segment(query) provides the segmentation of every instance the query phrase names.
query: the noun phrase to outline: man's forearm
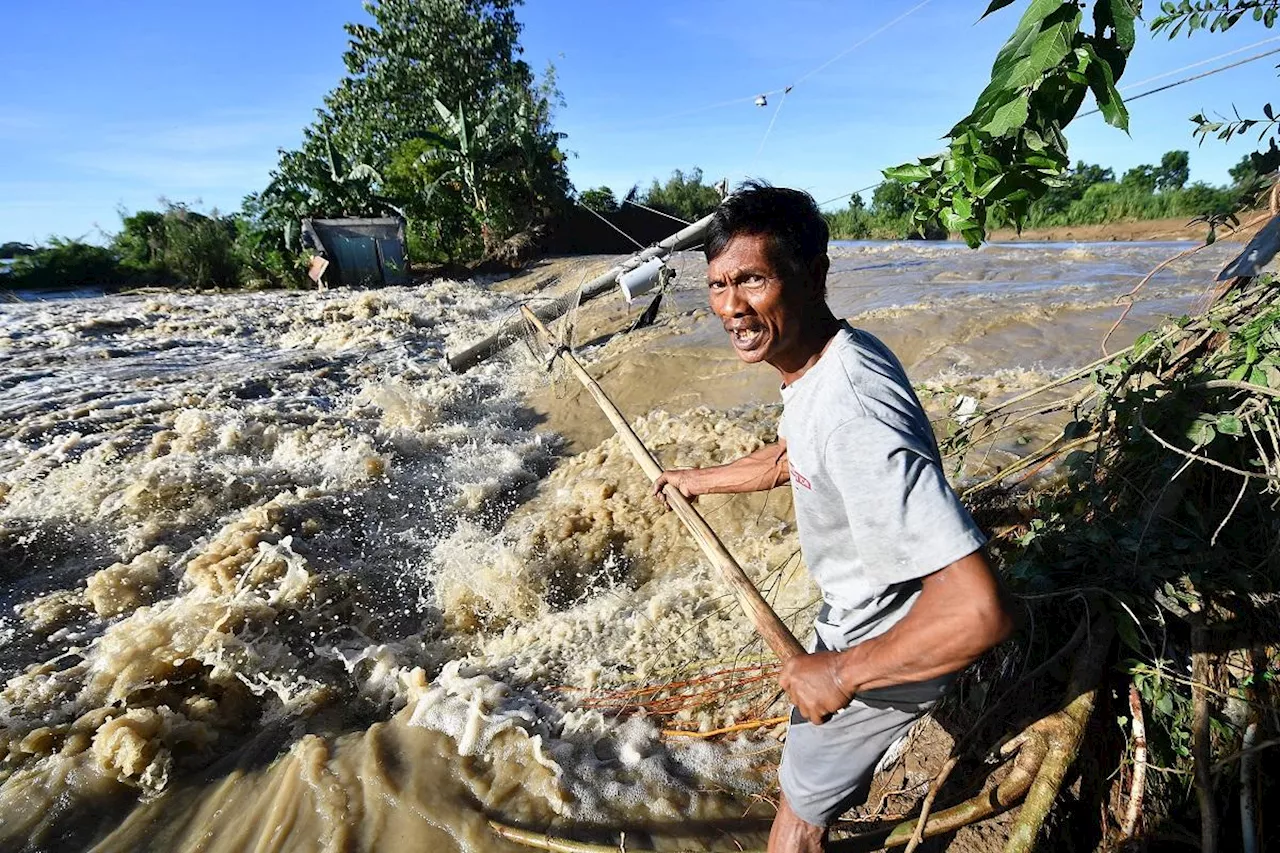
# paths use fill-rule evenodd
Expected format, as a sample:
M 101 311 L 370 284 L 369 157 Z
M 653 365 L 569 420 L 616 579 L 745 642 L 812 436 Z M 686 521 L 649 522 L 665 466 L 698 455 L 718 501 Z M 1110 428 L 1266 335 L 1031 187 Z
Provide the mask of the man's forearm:
M 1008 636 L 1013 625 L 1002 603 L 996 582 L 980 550 L 924 579 L 924 588 L 908 614 L 885 634 L 865 641 L 841 653 L 837 671 L 840 685 L 849 692 L 927 680 L 961 670 Z
M 739 494 L 743 492 L 763 492 L 788 482 L 792 471 L 787 464 L 787 443 L 779 442 L 775 444 L 767 444 L 759 450 L 722 465 L 717 465 L 675 472 L 687 478 L 684 482 L 693 494 Z
M 724 465 L 697 469 L 697 491 L 702 494 L 723 493 L 741 493 L 767 490 L 788 483 L 789 475 L 785 443 L 780 442 L 763 447 L 752 453 Z

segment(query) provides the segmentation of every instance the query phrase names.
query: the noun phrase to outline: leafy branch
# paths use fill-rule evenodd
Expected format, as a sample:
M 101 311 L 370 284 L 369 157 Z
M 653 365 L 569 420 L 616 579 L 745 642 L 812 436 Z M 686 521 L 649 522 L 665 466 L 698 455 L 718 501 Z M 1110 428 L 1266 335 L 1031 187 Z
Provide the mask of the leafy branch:
M 1152 21 L 1151 27 L 1153 34 L 1168 30 L 1169 38 L 1175 38 L 1184 27 L 1188 36 L 1199 30 L 1207 30 L 1211 32 L 1224 32 L 1232 28 L 1246 15 L 1251 13 L 1254 20 L 1270 28 L 1275 24 L 1280 0 L 1198 0 L 1194 2 L 1184 0 L 1180 3 L 1166 2 L 1161 3 L 1161 14 Z
M 1092 92 L 1107 123 L 1128 131 L 1128 113 L 1115 86 L 1136 40 L 1135 24 L 1141 0 L 1096 0 L 1089 30 L 1080 4 L 1066 0 L 1033 0 L 994 62 L 990 79 L 970 114 L 949 131 L 949 147 L 940 154 L 886 170 L 885 177 L 907 184 L 909 197 L 914 204 L 913 224 L 919 232 L 937 226 L 960 233 L 971 247 L 979 245 L 989 228 L 1006 223 L 1022 226 L 1032 202 L 1060 183 L 1069 165 L 1064 129 L 1076 116 L 1087 93 Z M 994 0 L 986 11 L 988 15 L 1010 4 L 1013 0 Z
M 1234 112 L 1235 118 L 1222 121 L 1213 121 L 1200 112 L 1190 119 L 1196 126 L 1193 135 L 1202 143 L 1211 134 L 1221 141 L 1228 141 L 1235 136 L 1250 132 L 1254 128 L 1260 125 L 1262 129 L 1258 137 L 1259 142 L 1280 127 L 1280 120 L 1269 102 L 1263 108 L 1264 119 L 1242 117 L 1236 109 Z

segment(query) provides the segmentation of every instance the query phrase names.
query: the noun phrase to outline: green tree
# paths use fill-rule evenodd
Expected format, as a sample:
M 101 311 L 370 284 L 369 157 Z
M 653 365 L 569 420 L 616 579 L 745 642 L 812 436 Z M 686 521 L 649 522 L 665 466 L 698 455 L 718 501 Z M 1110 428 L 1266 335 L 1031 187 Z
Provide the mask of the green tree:
M 590 209 L 603 213 L 615 212 L 618 208 L 618 203 L 611 188 L 604 186 L 581 191 L 578 195 L 579 202 Z
M 1135 21 L 1141 6 L 1140 0 L 1096 0 L 1087 19 L 1082 4 L 1068 0 L 1033 0 L 996 58 L 988 85 L 979 95 L 972 111 L 947 133 L 948 147 L 943 153 L 884 171 L 886 177 L 907 184 L 914 206 L 913 218 L 920 228 L 937 221 L 948 231 L 958 231 L 971 246 L 979 245 L 989 226 L 1006 223 L 1023 224 L 1033 201 L 1063 180 L 1069 163 L 1064 128 L 1076 117 L 1087 93 L 1092 93 L 1106 122 L 1127 130 L 1128 114 L 1114 83 L 1122 74 L 1136 39 Z M 1013 0 L 993 0 L 986 15 L 1012 4 Z
M 1142 164 L 1127 170 L 1121 178 L 1120 186 L 1140 194 L 1149 194 L 1155 191 L 1158 185 L 1157 167 L 1147 164 Z
M 1065 174 L 1061 180 L 1048 186 L 1044 194 L 1033 203 L 1029 211 L 1028 220 L 1032 225 L 1055 224 L 1067 224 L 1065 215 L 1072 205 L 1083 197 L 1091 186 L 1114 181 L 1114 170 L 1098 165 L 1077 161 L 1076 165 Z
M 534 88 L 530 66 L 519 58 L 522 51 L 518 40 L 521 28 L 514 14 L 520 0 L 372 0 L 364 5 L 370 21 L 345 25 L 350 39 L 343 60 L 348 74 L 326 101 L 341 146 L 373 163 L 386 162 L 398 144 L 436 128 L 438 117 L 432 97 L 451 107 L 464 103 L 477 114 L 486 113 L 509 94 Z
M 131 280 L 184 285 L 196 288 L 214 287 L 225 288 L 234 287 L 241 283 L 243 259 L 238 256 L 235 244 L 240 230 L 237 217 L 222 216 L 216 210 L 206 214 L 193 210 L 189 205 L 165 201 L 163 211 L 142 211 L 129 215 L 122 212 L 122 229 L 113 237 L 112 248 L 122 270 Z
M 5 288 L 41 290 L 88 287 L 112 287 L 120 284 L 126 279 L 116 254 L 109 248 L 84 242 L 80 240 L 53 237 L 47 244 L 36 247 L 33 252 L 16 258 L 11 270 L 5 281 Z
M 128 215 L 123 209 L 120 213 L 123 227 L 113 238 L 113 246 L 125 266 L 140 272 L 161 269 L 166 240 L 164 213 L 159 211 L 141 211 Z
M 234 248 L 237 232 L 234 218 L 220 216 L 216 210 L 207 215 L 197 212 L 182 204 L 170 204 L 164 214 L 165 244 L 161 259 L 164 268 L 183 284 L 199 289 L 207 287 L 230 288 L 240 285 L 240 267 Z
M 517 0 L 380 0 L 365 5 L 371 20 L 347 25 L 350 42 L 343 59 L 348 73 L 328 96 L 298 151 L 283 151 L 269 185 L 253 203 L 254 220 L 291 238 L 299 216 L 401 212 L 410 219 L 410 232 L 433 258 L 464 260 L 496 247 L 509 236 L 543 221 L 564 202 L 569 188 L 559 134 L 551 127 L 554 108 L 561 103 L 552 68 L 539 84 L 520 54 Z
M 694 221 L 707 215 L 719 205 L 721 198 L 719 191 L 713 186 L 703 183 L 703 171 L 698 166 L 686 173 L 679 169 L 674 170 L 666 182 L 661 184 L 655 178 L 643 198 L 643 204 L 688 221 Z
M 1156 189 L 1162 191 L 1182 189 L 1189 179 L 1189 154 L 1186 150 L 1168 151 L 1163 155 L 1160 166 L 1155 169 Z
M 906 195 L 906 191 L 902 184 L 892 181 L 886 181 L 877 186 L 873 192 L 870 210 L 873 215 L 880 218 L 894 218 L 904 216 L 910 212 L 912 206 Z
M 1214 187 L 1202 182 L 1195 182 L 1181 189 L 1178 214 L 1200 217 L 1218 217 L 1230 214 L 1239 209 L 1240 203 L 1239 193 L 1230 188 Z

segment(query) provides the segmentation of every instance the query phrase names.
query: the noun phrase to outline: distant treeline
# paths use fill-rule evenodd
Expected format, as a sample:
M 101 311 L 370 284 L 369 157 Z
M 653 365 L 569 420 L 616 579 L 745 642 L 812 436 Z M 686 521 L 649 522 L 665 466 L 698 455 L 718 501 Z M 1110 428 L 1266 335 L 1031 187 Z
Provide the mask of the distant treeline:
M 241 214 L 200 213 L 183 204 L 165 201 L 161 210 L 121 214 L 121 229 L 104 245 L 57 237 L 38 247 L 9 243 L 0 246 L 0 253 L 10 253 L 14 260 L 7 274 L 0 276 L 0 286 L 22 290 L 40 290 L 88 287 L 112 288 L 149 285 L 190 287 L 199 289 L 301 285 L 306 281 L 302 258 L 273 246 L 253 223 Z
M 629 205 L 637 204 L 654 209 L 688 222 L 695 221 L 713 211 L 722 198 L 726 188 L 723 184 L 718 187 L 705 184 L 703 170 L 696 166 L 687 173 L 679 169 L 674 170 L 668 179 L 661 183 L 655 178 L 645 191 L 637 183 L 619 201 L 610 187 L 603 186 L 585 190 L 578 194 L 578 200 L 582 205 L 602 213 L 613 213 Z
M 1185 151 L 1169 151 L 1163 156 L 1159 165 L 1139 165 L 1127 171 L 1117 180 L 1113 169 L 1078 161 L 1059 183 L 1031 205 L 1026 225 L 1033 228 L 1126 222 L 1174 217 L 1217 218 L 1231 214 L 1254 201 L 1261 181 L 1253 155 L 1247 155 L 1229 171 L 1232 183 L 1219 187 L 1202 182 L 1189 183 L 1189 154 Z M 826 214 L 834 239 L 899 239 L 909 235 L 911 203 L 902 184 L 889 180 L 875 189 L 869 206 L 855 193 L 846 209 Z

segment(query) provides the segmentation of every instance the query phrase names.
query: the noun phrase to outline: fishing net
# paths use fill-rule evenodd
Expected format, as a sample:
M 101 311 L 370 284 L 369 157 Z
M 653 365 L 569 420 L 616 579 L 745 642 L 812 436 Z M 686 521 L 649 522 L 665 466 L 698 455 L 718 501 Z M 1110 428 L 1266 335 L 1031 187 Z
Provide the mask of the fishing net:
M 569 373 L 563 362 L 554 356 L 560 351 L 573 351 L 578 342 L 579 320 L 587 271 L 585 266 L 577 286 L 567 293 L 558 297 L 530 302 L 530 306 L 547 324 L 552 334 L 548 338 L 525 319 L 522 328 L 521 337 L 531 358 L 546 369 L 549 381 L 557 399 L 563 399 L 570 394 L 574 383 L 568 381 Z M 645 294 L 651 297 L 645 306 L 618 334 L 628 334 L 656 323 L 664 296 L 674 290 L 678 274 L 676 269 L 666 262 L 657 271 L 657 285 Z
M 578 283 L 571 291 L 557 298 L 545 300 L 533 309 L 542 316 L 551 317 L 560 316 L 549 338 L 536 328 L 527 318 L 523 318 L 521 336 L 529 356 L 547 372 L 549 382 L 557 399 L 563 399 L 569 395 L 571 387 L 570 374 L 562 360 L 554 357 L 559 351 L 573 349 L 582 299 L 583 287 L 588 277 L 585 266 Z

